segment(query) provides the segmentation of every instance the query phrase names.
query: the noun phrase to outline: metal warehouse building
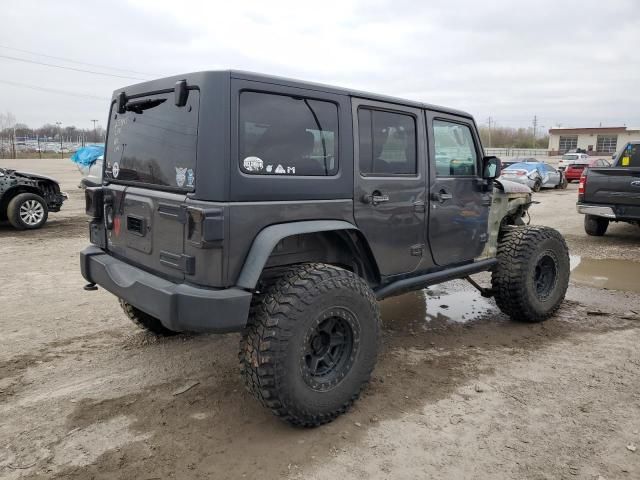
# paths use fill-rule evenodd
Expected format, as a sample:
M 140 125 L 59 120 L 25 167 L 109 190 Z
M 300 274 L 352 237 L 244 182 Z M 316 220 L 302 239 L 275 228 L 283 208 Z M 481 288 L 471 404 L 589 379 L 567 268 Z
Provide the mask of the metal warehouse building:
M 592 155 L 603 155 L 615 153 L 618 149 L 622 147 L 629 141 L 636 140 L 640 140 L 640 129 L 630 129 L 626 127 L 600 127 L 596 128 L 553 128 L 549 130 L 549 155 L 559 155 L 575 149 L 582 149 Z

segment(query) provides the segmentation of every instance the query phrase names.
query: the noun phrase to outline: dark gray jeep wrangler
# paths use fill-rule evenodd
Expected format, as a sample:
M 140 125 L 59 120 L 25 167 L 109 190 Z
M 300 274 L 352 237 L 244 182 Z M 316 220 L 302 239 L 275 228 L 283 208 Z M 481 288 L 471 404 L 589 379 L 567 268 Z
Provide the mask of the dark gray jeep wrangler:
M 110 107 L 103 186 L 86 189 L 91 244 L 81 254 L 81 269 L 90 289 L 100 285 L 118 297 L 126 314 L 137 324 L 157 334 L 241 331 L 240 361 L 246 386 L 263 404 L 292 425 L 319 426 L 346 411 L 368 381 L 376 361 L 380 329 L 379 299 L 398 294 L 484 271 L 492 271 L 492 288 L 479 288 L 484 295 L 493 295 L 502 311 L 515 320 L 539 322 L 554 314 L 565 296 L 569 273 L 569 260 L 565 240 L 553 229 L 525 226 L 523 219 L 532 200 L 528 188 L 495 180 L 501 167 L 496 157 L 485 157 L 474 121 L 470 114 L 427 104 L 286 79 L 232 71 L 195 73 L 131 86 L 115 92 Z

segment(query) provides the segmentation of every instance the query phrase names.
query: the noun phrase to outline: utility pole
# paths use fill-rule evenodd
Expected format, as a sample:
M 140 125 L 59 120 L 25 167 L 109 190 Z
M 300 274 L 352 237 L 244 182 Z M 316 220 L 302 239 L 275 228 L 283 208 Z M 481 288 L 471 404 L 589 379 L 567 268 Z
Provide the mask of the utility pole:
M 13 154 L 13 158 L 15 159 L 17 158 L 16 147 L 16 131 L 15 124 L 13 128 L 12 146 Z
M 488 143 L 489 143 L 488 147 L 492 147 L 491 131 L 491 127 L 493 120 L 491 116 L 489 116 L 487 121 L 488 125 Z
M 91 122 L 93 122 L 94 138 L 94 142 L 97 143 L 97 134 L 96 125 L 98 121 L 97 119 L 92 119 Z
M 534 115 L 533 122 L 533 147 L 535 150 L 536 146 L 536 142 L 537 128 L 538 122 L 537 115 Z
M 63 143 L 61 126 L 62 122 L 55 122 L 59 129 L 60 142 L 61 158 L 63 158 Z

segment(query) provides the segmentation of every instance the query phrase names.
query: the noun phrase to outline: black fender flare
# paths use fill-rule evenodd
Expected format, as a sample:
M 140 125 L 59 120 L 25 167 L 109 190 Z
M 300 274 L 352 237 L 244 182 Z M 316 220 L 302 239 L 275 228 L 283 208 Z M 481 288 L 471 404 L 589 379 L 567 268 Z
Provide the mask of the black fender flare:
M 335 220 L 319 220 L 315 221 L 301 221 L 271 225 L 260 231 L 254 240 L 245 261 L 237 281 L 236 286 L 242 288 L 251 290 L 255 288 L 266 264 L 275 246 L 283 239 L 292 235 L 343 230 L 359 230 L 355 225 L 347 221 Z

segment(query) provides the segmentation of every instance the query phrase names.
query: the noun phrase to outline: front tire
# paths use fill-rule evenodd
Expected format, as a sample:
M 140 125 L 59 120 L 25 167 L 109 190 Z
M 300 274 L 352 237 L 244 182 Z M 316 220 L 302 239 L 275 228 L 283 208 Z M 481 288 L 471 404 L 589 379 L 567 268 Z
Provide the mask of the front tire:
M 129 319 L 140 328 L 148 331 L 158 336 L 169 336 L 176 335 L 177 332 L 166 328 L 160 321 L 160 320 L 142 311 L 121 299 L 118 300 L 123 310 Z
M 555 313 L 564 299 L 568 285 L 570 269 L 568 249 L 564 239 L 556 230 L 545 227 L 528 226 L 509 229 L 503 233 L 499 241 L 497 254 L 498 264 L 492 275 L 492 286 L 497 304 L 501 311 L 515 320 L 531 322 L 539 322 L 547 319 Z
M 609 223 L 609 219 L 596 216 L 592 215 L 585 215 L 584 222 L 584 228 L 586 233 L 591 236 L 603 236 L 606 232 L 608 228 Z
M 241 341 L 239 356 L 242 374 L 247 389 L 265 406 L 285 421 L 296 426 L 313 427 L 329 422 L 348 410 L 369 380 L 376 361 L 379 339 L 380 312 L 374 294 L 364 280 L 351 272 L 331 265 L 315 263 L 291 266 L 260 295 L 255 298 L 248 323 Z
M 32 193 L 23 193 L 15 196 L 9 203 L 7 210 L 7 216 L 9 221 L 14 228 L 21 230 L 37 229 L 42 227 L 46 223 L 48 216 L 48 209 L 45 200 L 39 195 Z

